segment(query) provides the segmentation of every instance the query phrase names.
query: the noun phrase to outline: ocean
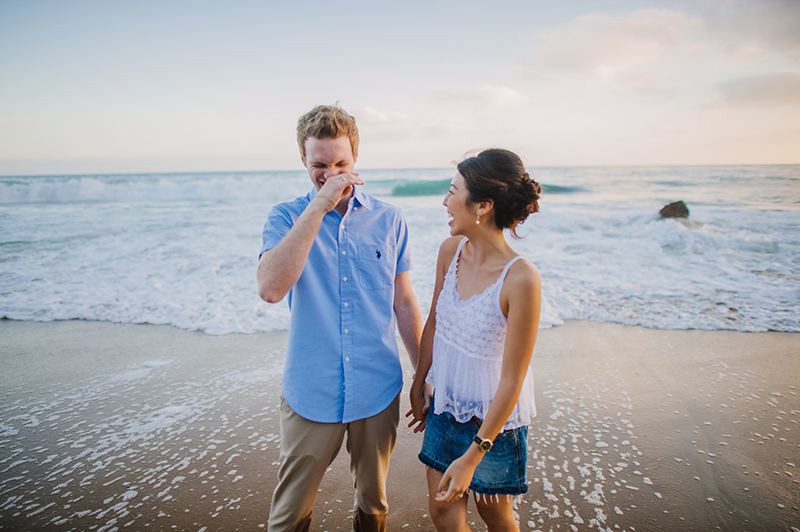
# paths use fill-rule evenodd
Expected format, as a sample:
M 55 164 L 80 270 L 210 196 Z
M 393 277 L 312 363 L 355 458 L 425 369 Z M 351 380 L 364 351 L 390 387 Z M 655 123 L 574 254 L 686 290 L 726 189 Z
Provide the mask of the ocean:
M 538 267 L 543 278 L 542 328 L 552 327 L 571 319 L 618 323 L 663 329 L 685 329 L 800 332 L 800 165 L 774 166 L 676 166 L 528 168 L 543 187 L 540 210 L 521 226 L 514 248 Z M 162 324 L 216 335 L 288 329 L 289 314 L 286 302 L 270 306 L 257 297 L 255 275 L 263 225 L 271 205 L 307 193 L 312 185 L 305 171 L 291 171 L 0 177 L 0 318 L 16 320 L 95 320 L 122 323 Z M 438 244 L 449 234 L 442 199 L 455 169 L 432 169 L 359 170 L 367 192 L 401 207 L 409 224 L 413 265 L 412 282 L 424 313 L 429 309 Z M 689 219 L 660 219 L 659 208 L 681 199 L 690 209 Z

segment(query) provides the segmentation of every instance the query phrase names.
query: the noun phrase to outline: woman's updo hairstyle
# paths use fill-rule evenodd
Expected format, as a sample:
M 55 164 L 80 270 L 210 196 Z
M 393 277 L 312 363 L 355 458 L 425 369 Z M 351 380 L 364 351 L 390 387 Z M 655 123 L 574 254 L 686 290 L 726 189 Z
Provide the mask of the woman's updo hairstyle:
M 494 223 L 501 229 L 509 229 L 512 236 L 519 239 L 515 228 L 531 214 L 538 212 L 538 201 L 542 187 L 528 175 L 520 158 L 513 152 L 503 149 L 488 149 L 481 152 L 476 156 L 467 158 L 457 165 L 458 172 L 463 176 L 468 192 L 468 202 L 475 203 L 491 200 L 494 205 Z

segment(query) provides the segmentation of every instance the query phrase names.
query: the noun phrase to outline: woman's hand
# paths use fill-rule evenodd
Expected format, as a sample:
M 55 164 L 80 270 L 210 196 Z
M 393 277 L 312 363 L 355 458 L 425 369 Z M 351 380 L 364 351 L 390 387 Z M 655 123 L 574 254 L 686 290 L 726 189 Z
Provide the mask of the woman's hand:
M 411 387 L 410 394 L 411 409 L 406 413 L 406 417 L 414 416 L 408 424 L 409 428 L 413 428 L 415 433 L 421 432 L 425 430 L 426 422 L 426 417 L 430 408 L 431 399 L 433 394 L 433 387 L 423 381 L 421 385 L 415 380 Z
M 469 451 L 464 455 L 452 462 L 445 472 L 439 484 L 435 500 L 439 502 L 454 502 L 458 500 L 465 494 L 468 489 L 474 474 L 475 469 L 480 461 L 480 455 L 477 461 L 472 458 Z

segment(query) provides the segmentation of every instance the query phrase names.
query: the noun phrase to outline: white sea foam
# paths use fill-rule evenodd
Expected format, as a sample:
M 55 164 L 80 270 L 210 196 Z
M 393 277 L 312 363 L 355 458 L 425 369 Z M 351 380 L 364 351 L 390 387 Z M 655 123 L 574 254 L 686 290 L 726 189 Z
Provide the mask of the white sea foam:
M 543 278 L 542 328 L 557 325 L 570 318 L 666 328 L 800 331 L 800 166 L 779 167 L 584 168 L 531 170 L 542 183 L 564 187 L 541 197 L 541 210 L 518 230 L 523 237 L 513 247 L 538 266 Z M 23 177 L 0 177 L 0 317 L 30 320 L 84 319 L 129 323 L 166 324 L 212 334 L 245 333 L 288 328 L 289 314 L 286 304 L 268 305 L 257 298 L 254 280 L 263 224 L 271 205 L 306 193 L 312 186 L 303 172 Z M 412 281 L 425 312 L 429 304 L 438 245 L 449 234 L 440 195 L 391 196 L 395 186 L 415 180 L 445 183 L 452 170 L 363 171 L 368 191 L 402 207 L 409 224 L 413 262 Z M 686 199 L 692 214 L 688 220 L 659 220 L 658 208 L 675 199 Z

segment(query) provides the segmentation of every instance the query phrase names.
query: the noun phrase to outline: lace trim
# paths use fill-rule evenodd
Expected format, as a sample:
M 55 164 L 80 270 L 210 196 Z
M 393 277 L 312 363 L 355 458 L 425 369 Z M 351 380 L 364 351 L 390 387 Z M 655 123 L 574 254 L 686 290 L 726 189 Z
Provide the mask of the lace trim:
M 457 263 L 466 238 L 459 243 L 457 251 L 448 268 L 436 307 L 437 322 L 433 348 L 434 354 L 433 365 L 426 380 L 436 388 L 434 413 L 450 412 L 460 423 L 469 421 L 474 415 L 484 420 L 499 384 L 506 336 L 507 322 L 500 306 L 500 294 L 506 275 L 512 264 L 522 257 L 516 257 L 508 262 L 497 281 L 481 293 L 463 301 L 457 291 Z M 502 430 L 508 430 L 529 424 L 531 417 L 536 415 L 534 403 L 532 378 L 529 367 L 519 400 Z
M 506 336 L 507 319 L 502 313 L 499 296 L 506 276 L 512 264 L 522 257 L 518 256 L 508 262 L 497 281 L 482 292 L 463 301 L 457 291 L 457 265 L 463 245 L 467 242 L 466 238 L 460 242 L 456 253 L 448 269 L 436 308 L 437 324 L 436 332 L 445 340 L 466 355 L 478 358 L 492 358 L 501 357 Z

